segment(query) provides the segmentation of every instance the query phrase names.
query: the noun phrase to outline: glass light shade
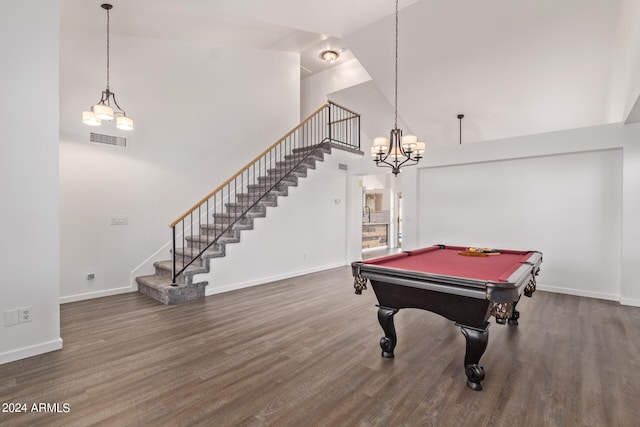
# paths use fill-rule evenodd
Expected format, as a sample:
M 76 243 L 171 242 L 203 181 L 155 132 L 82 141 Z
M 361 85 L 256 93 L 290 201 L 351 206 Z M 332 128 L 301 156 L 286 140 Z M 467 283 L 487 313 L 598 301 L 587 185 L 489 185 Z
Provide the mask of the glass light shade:
M 322 52 L 321 52 L 320 56 L 323 60 L 332 64 L 337 60 L 339 56 L 338 52 L 331 50 L 327 50 Z
M 426 149 L 426 144 L 423 142 L 418 142 L 416 143 L 416 147 L 413 151 L 420 155 L 424 153 Z
M 388 149 L 388 142 L 387 138 L 382 137 L 374 138 L 372 150 L 373 149 L 374 149 L 379 153 L 383 153 L 387 151 Z
M 82 114 L 82 119 L 83 123 L 92 126 L 100 126 L 101 124 L 101 120 L 95 116 L 95 114 L 91 111 L 83 111 Z
M 118 129 L 125 130 L 132 130 L 133 128 L 133 119 L 129 117 L 125 116 L 118 116 L 116 119 L 116 126 Z
M 416 147 L 417 139 L 418 138 L 414 135 L 407 135 L 402 137 L 402 147 L 404 150 L 411 151 Z
M 95 104 L 92 109 L 96 117 L 102 120 L 112 120 L 114 116 L 114 113 L 113 108 L 107 105 L 103 104 Z
M 372 146 L 370 151 L 372 159 L 373 158 L 380 158 L 383 156 L 384 152 L 377 150 L 376 147 L 374 147 Z
M 400 158 L 404 156 L 404 155 L 400 149 L 396 146 L 394 146 L 389 154 L 390 157 L 395 158 Z

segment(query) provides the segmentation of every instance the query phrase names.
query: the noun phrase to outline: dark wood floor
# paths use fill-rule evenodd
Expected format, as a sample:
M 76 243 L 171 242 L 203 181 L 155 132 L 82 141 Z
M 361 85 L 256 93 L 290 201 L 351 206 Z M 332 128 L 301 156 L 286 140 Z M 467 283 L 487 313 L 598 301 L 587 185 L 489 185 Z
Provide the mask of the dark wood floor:
M 378 324 L 373 292 L 369 289 L 361 296 L 353 295 L 350 269 L 346 267 L 219 295 L 179 306 L 165 306 L 139 294 L 128 294 L 62 305 L 61 310 L 63 350 L 0 366 L 0 403 L 68 403 L 69 413 L 0 414 L 1 426 L 84 426 L 96 424 L 118 426 L 306 426 L 315 425 L 338 426 L 417 426 L 637 426 L 640 418 L 640 309 L 605 301 L 541 292 L 520 302 L 521 319 L 518 327 L 491 324 L 489 346 L 481 362 L 487 373 L 483 392 L 467 389 L 463 369 L 464 337 L 451 321 L 420 310 L 402 310 L 395 316 L 399 339 L 395 359 L 382 359 L 378 342 L 382 332 Z

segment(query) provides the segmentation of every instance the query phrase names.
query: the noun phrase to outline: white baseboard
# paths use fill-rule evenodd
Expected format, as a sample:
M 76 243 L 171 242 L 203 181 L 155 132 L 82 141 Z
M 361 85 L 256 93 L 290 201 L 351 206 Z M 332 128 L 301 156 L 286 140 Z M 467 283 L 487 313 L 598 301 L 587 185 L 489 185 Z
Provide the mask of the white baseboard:
M 6 352 L 0 354 L 0 365 L 14 361 L 34 356 L 45 353 L 62 349 L 63 343 L 63 339 L 59 338 L 54 340 Z
M 279 275 L 276 275 L 248 281 L 229 284 L 214 287 L 211 283 L 205 288 L 205 296 L 208 296 L 231 291 L 244 288 L 270 283 L 278 280 L 282 280 L 300 276 L 330 269 L 342 267 L 346 264 L 342 263 L 336 263 L 318 267 L 312 268 L 304 270 L 300 270 Z M 195 277 L 193 282 L 204 280 L 206 280 L 206 278 L 195 280 Z
M 261 285 L 275 281 L 295 277 L 344 266 L 342 262 L 319 267 L 278 275 L 242 282 L 234 283 L 215 287 L 210 284 L 206 287 L 205 296 L 213 295 L 253 286 Z M 624 298 L 619 295 L 600 292 L 587 291 L 579 289 L 538 284 L 537 289 L 544 291 L 605 300 L 617 301 L 622 305 L 640 307 L 640 299 Z M 127 286 L 116 288 L 94 292 L 60 297 L 61 304 L 108 296 L 137 291 L 137 286 Z M 197 282 L 201 280 L 193 280 Z
M 607 300 L 616 301 L 621 301 L 620 295 L 616 294 L 612 294 L 600 292 L 588 291 L 583 290 L 579 289 L 562 287 L 545 285 L 538 284 L 537 289 L 544 291 L 571 295 L 591 298 Z
M 63 304 L 78 301 L 97 298 L 114 295 L 131 292 L 135 292 L 137 288 L 130 286 L 123 287 L 110 289 L 87 293 L 60 297 L 60 304 Z
M 629 306 L 640 307 L 640 299 L 620 298 L 620 304 Z

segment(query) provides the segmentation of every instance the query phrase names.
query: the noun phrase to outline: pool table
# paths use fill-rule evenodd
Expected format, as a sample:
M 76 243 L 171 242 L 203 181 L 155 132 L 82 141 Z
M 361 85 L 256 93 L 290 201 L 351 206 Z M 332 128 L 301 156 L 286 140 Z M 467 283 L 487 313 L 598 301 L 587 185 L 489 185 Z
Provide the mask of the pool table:
M 485 376 L 484 368 L 478 364 L 488 345 L 488 318 L 495 315 L 496 323 L 517 325 L 519 316 L 516 306 L 522 293 L 530 297 L 536 288 L 536 276 L 539 272 L 542 259 L 541 252 L 495 249 L 478 250 L 460 246 L 435 245 L 429 247 L 365 261 L 352 262 L 355 292 L 360 295 L 369 279 L 379 303 L 378 320 L 385 334 L 381 339 L 382 357 L 393 358 L 397 340 L 393 317 L 401 308 L 419 308 L 435 313 L 455 322 L 466 339 L 466 351 L 464 361 L 468 387 L 477 391 L 482 390 L 482 382 Z

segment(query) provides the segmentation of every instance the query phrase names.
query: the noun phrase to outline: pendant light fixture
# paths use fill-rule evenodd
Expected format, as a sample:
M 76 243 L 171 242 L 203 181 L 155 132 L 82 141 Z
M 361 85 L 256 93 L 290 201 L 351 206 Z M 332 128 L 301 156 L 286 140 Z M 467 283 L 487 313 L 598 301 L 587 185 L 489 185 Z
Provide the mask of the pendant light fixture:
M 107 11 L 107 73 L 106 88 L 102 93 L 101 98 L 96 104 L 91 107 L 90 111 L 84 111 L 82 114 L 83 123 L 92 126 L 100 126 L 103 120 L 110 121 L 116 118 L 116 128 L 123 130 L 133 130 L 133 119 L 127 116 L 124 110 L 118 104 L 115 97 L 115 93 L 110 91 L 109 81 L 110 49 L 110 11 L 114 6 L 106 3 L 100 6 Z
M 401 171 L 401 167 L 405 165 L 409 166 L 417 164 L 422 157 L 426 147 L 424 142 L 417 141 L 417 137 L 413 135 L 402 136 L 402 130 L 397 127 L 398 105 L 398 0 L 396 0 L 395 19 L 395 118 L 394 127 L 390 132 L 390 138 L 382 137 L 375 138 L 371 150 L 371 154 L 375 162 L 378 167 L 390 167 L 393 173 L 396 177 Z

